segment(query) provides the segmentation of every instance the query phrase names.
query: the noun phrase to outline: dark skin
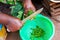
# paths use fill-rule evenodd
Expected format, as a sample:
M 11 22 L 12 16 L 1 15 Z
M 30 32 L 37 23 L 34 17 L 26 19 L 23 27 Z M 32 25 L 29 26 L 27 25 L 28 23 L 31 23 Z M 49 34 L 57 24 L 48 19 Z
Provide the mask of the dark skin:
M 23 3 L 25 11 L 25 14 L 27 14 L 29 10 L 35 11 L 36 9 L 31 0 L 24 0 Z
M 5 25 L 11 32 L 14 32 L 18 30 L 22 27 L 22 21 L 21 20 L 14 17 L 10 16 L 6 14 L 4 14 L 0 12 L 0 23 Z

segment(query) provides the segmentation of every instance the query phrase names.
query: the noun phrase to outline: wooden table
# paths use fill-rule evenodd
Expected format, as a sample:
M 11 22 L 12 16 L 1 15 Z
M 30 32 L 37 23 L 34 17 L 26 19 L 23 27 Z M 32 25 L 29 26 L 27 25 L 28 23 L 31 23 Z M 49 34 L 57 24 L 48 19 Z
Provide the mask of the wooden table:
M 56 21 L 53 19 L 51 20 L 54 22 L 55 28 L 55 35 L 52 40 L 60 40 L 60 23 Z

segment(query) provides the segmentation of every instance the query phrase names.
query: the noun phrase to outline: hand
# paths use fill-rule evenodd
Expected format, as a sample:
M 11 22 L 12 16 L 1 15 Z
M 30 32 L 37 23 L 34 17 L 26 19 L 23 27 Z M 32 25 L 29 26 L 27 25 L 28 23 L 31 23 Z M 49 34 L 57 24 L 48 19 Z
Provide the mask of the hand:
M 0 13 L 0 23 L 5 25 L 7 28 L 8 29 L 12 32 L 14 32 L 18 30 L 22 27 L 22 21 L 21 20 L 14 17 L 10 16 L 6 14 Z
M 31 10 L 34 12 L 36 10 L 34 6 L 31 1 L 32 0 L 24 0 L 24 4 L 23 2 L 25 11 L 26 15 L 30 9 Z
M 22 27 L 22 21 L 21 21 L 17 19 L 13 19 L 13 18 L 10 20 L 9 21 L 6 25 L 7 29 L 8 29 L 12 32 L 14 32 L 18 30 Z

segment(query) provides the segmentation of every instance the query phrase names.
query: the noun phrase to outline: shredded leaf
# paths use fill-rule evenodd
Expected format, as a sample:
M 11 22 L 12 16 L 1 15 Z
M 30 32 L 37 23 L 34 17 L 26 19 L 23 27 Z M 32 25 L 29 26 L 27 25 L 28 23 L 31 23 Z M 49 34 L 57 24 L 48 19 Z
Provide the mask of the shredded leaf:
M 34 12 L 31 10 L 29 10 L 27 16 L 28 14 L 28 16 L 32 14 Z
M 44 36 L 45 32 L 43 29 L 38 26 L 35 27 L 37 28 L 32 29 L 31 38 L 31 39 L 35 38 L 38 38 Z

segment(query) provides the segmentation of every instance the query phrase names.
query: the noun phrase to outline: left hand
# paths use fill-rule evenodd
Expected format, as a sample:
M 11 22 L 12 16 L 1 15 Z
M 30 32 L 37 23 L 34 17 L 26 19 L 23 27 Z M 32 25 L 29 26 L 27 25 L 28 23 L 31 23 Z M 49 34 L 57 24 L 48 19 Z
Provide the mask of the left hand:
M 34 6 L 31 1 L 32 0 L 25 0 L 23 1 L 25 12 L 26 15 L 30 9 L 31 10 L 34 12 L 36 10 Z

